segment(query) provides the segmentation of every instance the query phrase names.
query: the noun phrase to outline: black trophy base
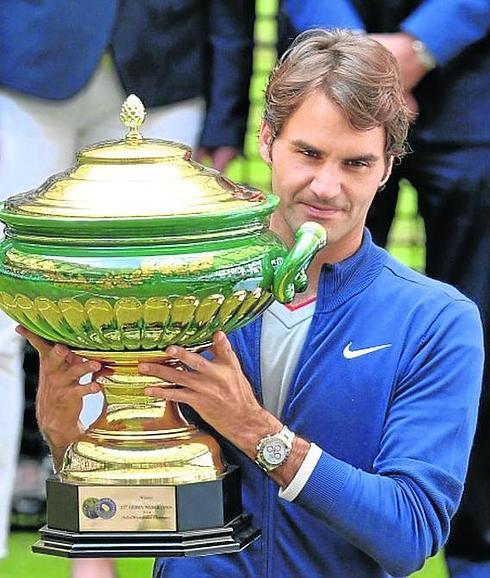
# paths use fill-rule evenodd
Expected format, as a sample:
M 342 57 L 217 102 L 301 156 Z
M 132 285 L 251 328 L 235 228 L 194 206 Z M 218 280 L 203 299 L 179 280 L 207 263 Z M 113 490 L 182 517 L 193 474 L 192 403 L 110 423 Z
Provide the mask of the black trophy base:
M 250 515 L 241 515 L 224 527 L 183 532 L 120 532 L 116 533 L 96 532 L 74 532 L 52 529 L 45 526 L 40 530 L 40 539 L 33 545 L 32 550 L 37 553 L 73 558 L 164 557 L 200 556 L 238 552 L 246 547 L 260 535 L 260 530 L 252 527 Z
M 159 485 L 84 485 L 52 479 L 47 481 L 47 525 L 40 529 L 40 538 L 33 547 L 34 552 L 74 558 L 111 557 L 197 556 L 241 551 L 260 535 L 260 531 L 251 526 L 251 516 L 242 513 L 239 469 L 235 466 L 230 466 L 225 473 L 216 480 L 171 486 Z

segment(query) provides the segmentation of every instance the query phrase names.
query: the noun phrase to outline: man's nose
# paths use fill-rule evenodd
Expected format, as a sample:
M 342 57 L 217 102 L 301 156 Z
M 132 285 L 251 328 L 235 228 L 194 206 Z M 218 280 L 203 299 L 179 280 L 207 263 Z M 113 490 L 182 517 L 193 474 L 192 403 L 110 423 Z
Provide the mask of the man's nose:
M 328 163 L 318 168 L 310 185 L 311 191 L 319 198 L 330 198 L 340 193 L 341 189 L 341 174 L 339 168 L 332 164 Z

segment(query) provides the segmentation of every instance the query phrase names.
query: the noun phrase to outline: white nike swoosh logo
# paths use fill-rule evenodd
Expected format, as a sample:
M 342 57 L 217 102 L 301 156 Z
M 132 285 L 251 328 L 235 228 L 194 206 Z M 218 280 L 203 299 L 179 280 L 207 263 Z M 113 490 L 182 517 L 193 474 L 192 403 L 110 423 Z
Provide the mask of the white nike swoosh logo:
M 346 346 L 343 351 L 343 356 L 347 359 L 352 359 L 371 353 L 384 349 L 391 347 L 392 344 L 386 344 L 364 348 L 355 350 L 351 350 L 352 342 L 349 342 Z

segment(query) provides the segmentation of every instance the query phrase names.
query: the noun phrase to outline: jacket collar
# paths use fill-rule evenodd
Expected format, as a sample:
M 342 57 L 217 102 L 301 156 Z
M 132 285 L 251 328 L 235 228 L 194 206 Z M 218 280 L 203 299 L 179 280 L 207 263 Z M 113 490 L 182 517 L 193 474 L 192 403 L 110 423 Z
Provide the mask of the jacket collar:
M 340 263 L 323 265 L 320 276 L 317 298 L 316 312 L 325 312 L 332 311 L 368 287 L 379 275 L 388 257 L 387 252 L 374 244 L 369 230 L 365 228 L 361 245 L 357 252 Z

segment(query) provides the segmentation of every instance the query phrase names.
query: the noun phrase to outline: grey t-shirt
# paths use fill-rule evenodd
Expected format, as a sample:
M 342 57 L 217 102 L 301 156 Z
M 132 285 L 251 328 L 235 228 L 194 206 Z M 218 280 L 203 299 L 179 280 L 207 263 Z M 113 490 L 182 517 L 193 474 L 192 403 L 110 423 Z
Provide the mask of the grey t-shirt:
M 304 303 L 295 308 L 274 302 L 263 315 L 260 353 L 261 361 L 261 375 L 264 407 L 279 418 L 282 411 L 296 367 L 311 321 L 315 309 L 316 299 Z

